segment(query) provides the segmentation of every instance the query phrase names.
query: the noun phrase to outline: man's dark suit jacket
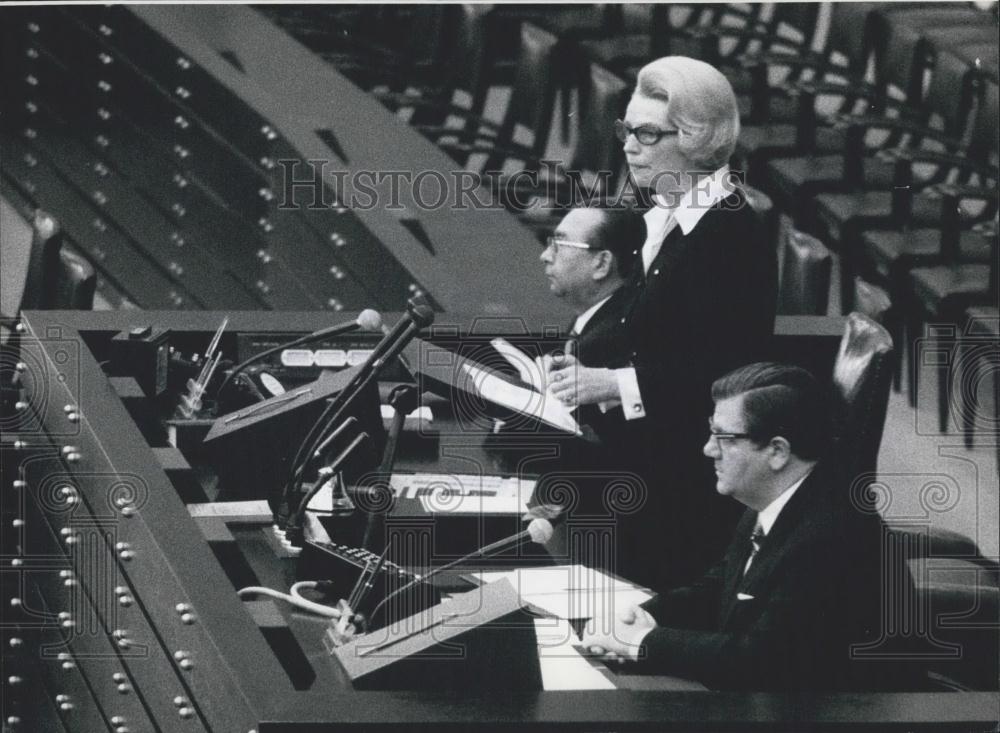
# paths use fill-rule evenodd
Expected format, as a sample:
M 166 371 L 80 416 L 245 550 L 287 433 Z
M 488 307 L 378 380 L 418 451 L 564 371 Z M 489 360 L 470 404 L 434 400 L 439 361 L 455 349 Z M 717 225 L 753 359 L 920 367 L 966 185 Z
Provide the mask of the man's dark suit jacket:
M 619 368 L 628 364 L 629 346 L 623 321 L 634 294 L 625 286 L 621 286 L 609 298 L 588 320 L 581 333 L 575 337 L 574 354 L 583 366 L 597 368 Z M 596 434 L 606 445 L 620 437 L 622 424 L 624 420 L 620 406 L 602 413 L 598 405 L 584 405 L 577 410 L 577 419 L 592 428 Z
M 767 357 L 773 332 L 777 292 L 776 257 L 743 193 L 738 190 L 706 212 L 689 235 L 676 226 L 667 237 L 644 277 L 640 259 L 631 286 L 632 300 L 624 318 L 629 348 L 627 359 L 635 368 L 646 417 L 625 422 L 623 459 L 646 478 L 647 495 L 643 508 L 621 524 L 626 543 L 620 570 L 625 576 L 659 588 L 691 581 L 707 569 L 724 551 L 740 513 L 739 505 L 716 495 L 711 464 L 700 452 L 707 437 L 706 421 L 714 409 L 710 393 L 712 382 L 732 369 Z
M 693 586 L 671 590 L 646 605 L 661 626 L 645 636 L 640 664 L 647 671 L 696 679 L 714 688 L 753 690 L 847 690 L 916 689 L 915 678 L 900 664 L 884 658 L 893 640 L 882 636 L 884 608 L 899 611 L 901 603 L 913 602 L 912 578 L 899 553 L 888 551 L 888 536 L 878 515 L 845 510 L 834 494 L 848 488 L 818 465 L 782 510 L 745 576 L 742 572 L 750 552 L 750 536 L 758 515 L 748 510 L 740 522 L 724 560 Z M 882 588 L 894 594 L 883 606 Z M 863 660 L 864 644 L 871 654 Z

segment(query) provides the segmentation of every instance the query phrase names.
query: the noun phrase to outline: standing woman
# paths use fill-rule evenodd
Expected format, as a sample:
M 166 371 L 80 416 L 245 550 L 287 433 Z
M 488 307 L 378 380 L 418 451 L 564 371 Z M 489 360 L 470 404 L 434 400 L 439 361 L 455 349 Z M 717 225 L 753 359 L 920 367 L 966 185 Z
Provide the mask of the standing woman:
M 622 405 L 622 468 L 637 472 L 646 480 L 646 492 L 634 510 L 622 515 L 617 528 L 619 571 L 627 577 L 659 587 L 679 584 L 696 576 L 721 555 L 738 519 L 739 507 L 714 493 L 715 476 L 699 450 L 706 437 L 706 418 L 711 414 L 710 385 L 733 368 L 765 357 L 773 331 L 777 282 L 775 255 L 729 164 L 740 129 L 737 102 L 729 81 L 711 65 L 694 59 L 674 56 L 659 59 L 642 68 L 623 120 L 616 121 L 615 132 L 623 144 L 633 183 L 645 192 L 652 207 L 644 214 L 646 233 L 630 283 L 632 301 L 623 320 L 629 345 L 628 366 L 618 369 L 587 369 L 569 357 L 554 366 L 553 393 L 568 404 Z

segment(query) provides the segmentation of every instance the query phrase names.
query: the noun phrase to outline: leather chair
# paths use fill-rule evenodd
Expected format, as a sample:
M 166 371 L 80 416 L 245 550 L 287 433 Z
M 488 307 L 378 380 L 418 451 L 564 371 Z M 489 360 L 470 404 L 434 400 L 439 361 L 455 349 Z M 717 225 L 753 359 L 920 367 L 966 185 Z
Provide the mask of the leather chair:
M 31 236 L 24 279 L 24 285 L 19 304 L 15 313 L 4 315 L 2 323 L 6 328 L 12 329 L 21 311 L 46 308 L 48 300 L 51 296 L 51 290 L 61 267 L 60 254 L 63 243 L 63 237 L 60 226 L 54 218 L 45 211 L 37 209 L 31 227 Z M 7 252 L 5 258 L 11 256 L 7 246 L 21 246 L 16 242 L 7 242 L 5 235 L 2 248 Z
M 414 125 L 460 164 L 466 165 L 473 154 L 484 154 L 485 162 L 480 166 L 481 171 L 502 170 L 506 160 L 513 159 L 523 161 L 525 170 L 537 170 L 547 149 L 558 83 L 555 73 L 558 37 L 530 23 L 523 23 L 520 34 L 521 45 L 510 95 L 502 121 L 498 124 L 462 110 L 450 107 L 449 114 L 461 118 L 463 134 L 450 125 Z M 517 126 L 526 127 L 532 133 L 532 142 L 528 145 L 522 145 L 514 141 Z M 472 137 L 476 137 L 475 142 L 466 142 Z
M 771 244 L 776 252 L 779 245 L 780 213 L 771 198 L 761 190 L 744 184 L 743 190 L 750 207 L 758 216 L 767 241 Z
M 869 476 L 874 480 L 887 409 L 891 374 L 890 361 L 893 343 L 889 333 L 871 318 L 856 312 L 848 315 L 845 332 L 841 340 L 833 371 L 835 453 L 851 478 Z
M 97 278 L 95 269 L 86 259 L 67 249 L 63 249 L 60 253 L 59 267 L 50 291 L 49 296 L 44 304 L 44 308 L 56 310 L 93 310 Z
M 777 312 L 782 315 L 827 315 L 831 274 L 831 256 L 829 250 L 816 238 L 789 227 L 782 238 L 780 250 L 781 274 Z
M 953 155 L 934 150 L 915 148 L 898 148 L 883 150 L 879 155 L 894 166 L 893 184 L 890 188 L 849 193 L 824 193 L 815 198 L 815 220 L 819 227 L 821 237 L 832 249 L 841 251 L 841 276 L 844 283 L 850 282 L 855 273 L 870 278 L 878 277 L 870 265 L 867 253 L 861 248 L 860 241 L 865 231 L 884 230 L 909 231 L 923 229 L 937 229 L 955 236 L 976 224 L 992 219 L 996 211 L 995 203 L 987 201 L 986 207 L 978 211 L 965 210 L 952 229 L 946 226 L 946 207 L 942 205 L 942 197 L 947 198 L 950 185 L 940 183 L 946 180 L 962 183 L 976 176 L 982 186 L 997 180 L 996 166 L 990 163 L 997 151 L 997 85 L 987 81 L 973 71 L 968 74 L 971 83 L 979 89 L 979 101 L 968 143 L 960 148 L 961 153 Z M 844 310 L 850 310 L 850 291 L 843 293 Z M 932 166 L 934 173 L 928 176 L 919 172 L 922 167 Z M 941 51 L 938 63 L 948 53 Z
M 854 286 L 856 311 L 862 313 L 883 326 L 887 325 L 888 316 L 892 308 L 892 302 L 889 295 L 884 289 L 861 278 L 855 278 Z M 893 343 L 899 343 L 894 337 Z M 894 350 L 894 354 L 898 354 L 898 350 Z M 898 358 L 894 358 L 894 362 L 898 362 Z
M 916 583 L 916 598 L 896 600 L 915 605 L 894 610 L 906 615 L 907 631 L 914 634 L 937 689 L 997 689 L 997 649 L 998 578 L 1000 567 L 995 559 L 984 557 L 973 541 L 956 532 L 919 524 L 889 523 L 895 549 L 905 554 Z M 891 379 L 890 361 L 892 342 L 887 331 L 866 316 L 851 312 L 834 368 L 835 422 L 836 445 L 833 458 L 840 460 L 855 480 L 849 496 L 853 507 L 874 511 L 878 502 L 870 489 L 876 477 L 878 451 L 884 427 Z
M 972 450 L 976 428 L 984 429 L 988 437 L 996 443 L 998 464 L 1000 465 L 1000 416 L 1000 380 L 997 376 L 997 367 L 1000 360 L 1000 315 L 996 306 L 974 306 L 966 309 L 964 334 L 959 361 L 960 371 L 959 380 L 962 387 L 961 394 L 970 397 L 959 405 L 958 418 L 963 434 L 965 446 Z M 980 404 L 975 390 L 984 371 L 989 371 L 991 364 L 994 372 L 992 381 L 993 391 L 992 413 Z

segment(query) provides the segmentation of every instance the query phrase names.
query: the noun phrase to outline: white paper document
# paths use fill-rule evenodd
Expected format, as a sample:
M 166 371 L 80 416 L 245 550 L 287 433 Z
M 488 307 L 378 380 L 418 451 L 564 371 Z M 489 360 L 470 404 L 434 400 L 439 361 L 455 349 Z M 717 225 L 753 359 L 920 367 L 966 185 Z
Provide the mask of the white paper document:
M 523 568 L 512 571 L 486 572 L 476 573 L 472 576 L 486 584 L 506 577 L 518 592 L 522 601 L 561 619 L 587 619 L 596 616 L 613 617 L 617 613 L 651 598 L 651 593 L 626 581 L 616 579 L 598 570 L 579 565 L 534 568 Z
M 512 410 L 528 415 L 557 428 L 579 435 L 581 431 L 579 425 L 567 407 L 547 392 L 543 393 L 518 386 L 473 365 L 467 363 L 462 366 L 471 379 L 476 390 L 484 399 Z
M 577 650 L 575 645 L 579 644 L 579 640 L 567 621 L 555 619 L 535 619 L 535 626 L 543 690 L 582 690 L 615 689 L 615 684 Z
M 490 343 L 518 372 L 521 380 L 530 385 L 536 391 L 543 394 L 546 390 L 546 372 L 541 357 L 532 358 L 527 353 L 511 344 L 503 338 L 493 338 Z

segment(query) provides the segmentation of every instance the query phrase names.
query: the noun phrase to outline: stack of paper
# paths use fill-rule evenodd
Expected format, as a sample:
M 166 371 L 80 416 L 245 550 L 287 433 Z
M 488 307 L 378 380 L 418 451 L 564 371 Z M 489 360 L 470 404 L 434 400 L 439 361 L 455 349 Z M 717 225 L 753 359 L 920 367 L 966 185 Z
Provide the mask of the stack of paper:
M 507 578 L 518 592 L 522 601 L 557 618 L 570 620 L 591 618 L 597 616 L 612 618 L 619 612 L 649 599 L 652 595 L 648 590 L 634 586 L 626 581 L 616 579 L 598 570 L 579 565 L 566 565 L 553 567 L 525 568 L 509 571 L 476 573 L 472 576 L 485 583 Z

